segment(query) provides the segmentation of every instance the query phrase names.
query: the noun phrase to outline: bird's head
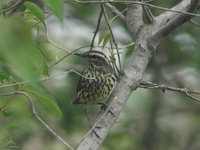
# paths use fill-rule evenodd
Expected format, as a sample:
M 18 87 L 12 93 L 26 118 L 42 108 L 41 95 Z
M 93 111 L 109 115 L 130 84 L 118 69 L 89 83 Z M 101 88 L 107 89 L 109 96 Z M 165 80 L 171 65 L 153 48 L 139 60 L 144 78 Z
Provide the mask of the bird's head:
M 82 54 L 77 54 L 77 53 L 74 55 L 80 56 L 84 58 L 90 63 L 98 67 L 99 66 L 110 66 L 110 64 L 109 60 L 105 54 L 99 51 L 93 50 L 89 51 L 88 51 Z

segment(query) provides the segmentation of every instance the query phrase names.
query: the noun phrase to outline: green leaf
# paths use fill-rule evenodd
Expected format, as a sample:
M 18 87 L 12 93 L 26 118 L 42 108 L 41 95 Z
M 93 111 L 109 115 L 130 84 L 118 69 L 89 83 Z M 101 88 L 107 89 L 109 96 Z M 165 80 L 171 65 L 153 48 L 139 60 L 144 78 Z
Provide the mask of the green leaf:
M 105 37 L 109 32 L 110 31 L 102 31 L 99 36 L 98 46 L 99 45 L 103 42 L 103 41 Z
M 14 124 L 10 124 L 6 126 L 6 130 L 10 131 L 14 130 L 18 129 L 16 130 L 21 130 L 23 129 L 19 126 Z
M 36 91 L 27 91 L 29 92 L 36 97 L 36 98 L 40 103 L 41 101 L 41 103 L 48 111 L 49 112 L 53 114 L 58 117 L 62 117 L 62 113 L 59 107 L 53 97 L 50 96 L 46 94 Z
M 24 5 L 25 5 L 27 9 L 29 9 L 32 14 L 33 14 L 41 21 L 45 28 L 48 28 L 46 27 L 45 18 L 43 12 L 40 8 L 41 7 L 38 7 L 35 3 L 31 2 L 25 2 Z
M 3 109 L 3 110 L 0 111 L 3 117 L 7 118 L 11 116 L 11 113 L 8 111 Z
M 99 38 L 98 45 L 100 45 L 103 41 L 103 47 L 105 47 L 105 46 L 110 39 L 111 37 L 111 35 L 109 31 L 104 31 L 100 33 Z
M 107 43 L 111 38 L 111 36 L 110 31 L 105 37 L 103 41 L 103 47 L 105 47 Z
M 49 76 L 49 68 L 47 63 L 45 59 L 43 62 L 43 74 Z
M 15 149 L 19 149 L 21 147 L 17 146 L 16 142 L 12 139 L 10 139 L 7 144 L 7 147 L 15 147 Z
M 63 0 L 45 0 L 47 4 L 49 7 L 50 8 L 51 8 L 54 14 L 61 20 L 63 20 L 64 16 L 64 12 L 62 6 L 63 8 Z
M 3 81 L 8 81 L 9 83 L 10 79 L 10 75 L 4 72 L 0 71 L 0 82 L 3 83 L 5 82 Z
M 12 67 L 15 71 L 14 72 L 17 77 L 23 80 L 35 81 L 39 79 L 42 74 L 42 71 L 38 69 L 38 66 L 42 65 L 43 60 L 44 58 L 39 48 L 37 47 L 41 46 L 33 40 L 32 32 L 32 28 L 29 25 L 29 24 L 17 18 L 13 19 L 14 18 L 5 18 L 7 19 L 0 20 L 0 51 L 0 56 L 2 56 L 6 62 L 7 63 L 12 66 Z

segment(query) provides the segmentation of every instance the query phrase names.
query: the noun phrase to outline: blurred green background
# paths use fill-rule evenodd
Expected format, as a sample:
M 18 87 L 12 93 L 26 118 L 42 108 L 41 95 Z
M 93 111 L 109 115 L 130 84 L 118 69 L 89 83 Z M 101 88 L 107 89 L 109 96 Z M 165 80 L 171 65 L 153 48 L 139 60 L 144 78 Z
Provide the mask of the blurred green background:
M 89 45 L 96 27 L 98 16 L 101 8 L 95 4 L 89 4 L 85 5 L 72 2 L 67 2 L 62 9 L 52 3 L 48 3 L 49 9 L 45 7 L 46 3 L 51 1 L 33 1 L 45 12 L 45 16 L 49 15 L 50 9 L 55 14 L 47 18 L 45 22 L 38 24 L 38 19 L 42 22 L 44 18 L 38 10 L 30 4 L 23 5 L 13 12 L 5 13 L 5 9 L 12 7 L 17 1 L 1 1 L 0 3 L 1 8 L 0 27 L 0 93 L 8 93 L 17 90 L 22 90 L 27 92 L 31 95 L 37 110 L 39 114 L 47 123 L 51 127 L 72 146 L 79 142 L 89 129 L 89 123 L 84 112 L 84 106 L 80 106 L 72 105 L 71 103 L 75 96 L 75 91 L 76 85 L 79 75 L 72 72 L 41 82 L 37 82 L 39 79 L 65 72 L 71 69 L 79 71 L 84 70 L 85 64 L 77 56 L 71 55 L 59 63 L 51 67 L 47 67 L 57 61 L 69 52 L 86 45 Z M 100 148 L 102 150 L 130 150 L 134 149 L 141 150 L 200 150 L 200 108 L 200 103 L 191 99 L 183 94 L 167 91 L 163 92 L 159 90 L 137 89 L 131 96 L 128 101 L 116 124 L 115 124 Z M 144 75 L 144 80 L 165 84 L 176 87 L 184 87 L 194 89 L 200 89 L 200 77 L 199 73 L 200 69 L 200 27 L 188 21 L 164 39 L 163 39 L 147 68 Z M 30 106 L 26 98 L 22 95 L 0 96 L 0 150 L 13 150 L 17 149 L 28 150 L 62 150 L 67 149 L 62 143 L 44 128 L 32 114 Z M 133 41 L 125 25 L 120 19 L 116 18 L 112 22 L 111 26 L 119 47 L 132 43 Z M 128 59 L 133 50 L 133 45 L 119 50 L 120 51 L 124 69 L 128 63 Z M 163 1 L 155 0 L 153 4 L 165 7 L 170 7 L 180 2 L 171 0 Z M 101 23 L 100 30 L 95 41 L 95 45 L 98 45 L 98 40 L 99 34 L 108 30 L 104 18 Z M 89 112 L 93 121 L 95 118 L 95 113 L 98 113 L 99 107 L 94 105 Z M 5 87 L 5 85 L 20 82 L 30 80 L 29 84 Z M 118 4 L 114 5 L 121 11 L 125 9 L 127 5 Z M 108 16 L 111 20 L 115 15 L 107 9 Z M 67 52 L 55 46 L 52 42 L 64 47 Z M 152 9 L 154 14 L 159 14 L 164 11 Z M 196 22 L 200 22 L 199 18 L 192 18 Z M 80 50 L 80 52 L 87 51 L 89 47 Z M 63 4 L 61 0 L 57 3 Z M 108 49 L 104 51 L 108 54 Z

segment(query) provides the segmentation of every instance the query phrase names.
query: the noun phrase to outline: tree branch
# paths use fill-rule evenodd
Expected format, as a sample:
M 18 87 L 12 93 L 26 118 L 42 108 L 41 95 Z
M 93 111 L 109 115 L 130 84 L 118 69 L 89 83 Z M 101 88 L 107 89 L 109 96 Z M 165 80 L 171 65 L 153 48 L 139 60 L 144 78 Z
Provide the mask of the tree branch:
M 147 18 L 149 22 L 149 23 L 153 23 L 154 19 L 154 16 L 151 11 L 148 5 L 142 5 L 144 12 L 145 13 Z M 141 2 L 143 2 L 143 0 L 138 0 Z
M 192 99 L 196 101 L 200 102 L 200 98 L 194 96 L 191 94 L 199 94 L 200 96 L 200 91 L 196 90 L 193 90 L 185 88 L 180 88 L 169 86 L 162 84 L 157 84 L 149 82 L 143 81 L 141 81 L 139 86 L 140 88 L 155 89 L 159 89 L 163 91 L 164 92 L 166 91 L 164 90 L 174 91 L 182 93 L 186 95 Z
M 109 3 L 105 3 L 105 6 L 109 8 L 110 8 L 110 10 L 116 14 L 124 23 L 125 21 L 125 16 L 115 7 Z
M 140 5 L 135 4 L 132 4 L 128 5 L 128 6 L 126 18 L 126 23 L 128 27 L 128 28 L 131 32 L 132 33 L 136 36 L 138 34 L 135 34 L 139 31 L 140 27 L 144 24 L 142 17 L 142 6 Z M 132 19 L 133 18 L 135 19 Z
M 168 35 L 171 31 L 175 29 L 184 23 L 189 20 L 193 17 L 192 15 L 183 13 L 170 12 L 166 12 L 155 18 L 156 19 L 155 30 L 154 28 L 155 33 L 154 38 L 160 39 L 161 38 L 164 36 Z M 176 10 L 177 10 L 185 12 L 192 13 L 196 12 L 197 8 L 198 8 L 199 0 L 182 0 L 181 2 L 171 9 Z
M 158 44 L 159 44 L 160 40 L 159 38 L 154 38 L 154 36 L 159 33 L 154 34 L 156 28 L 156 32 L 158 27 L 160 30 L 161 23 L 154 23 L 150 25 L 144 25 L 142 18 L 142 9 L 141 5 L 137 4 L 129 4 L 126 17 L 126 23 L 128 28 L 132 35 L 135 39 L 135 46 L 134 50 L 133 55 L 130 56 L 130 60 L 124 74 L 120 74 L 118 82 L 108 101 L 110 105 L 108 106 L 107 110 L 101 110 L 100 115 L 97 119 L 94 125 L 88 133 L 84 137 L 81 141 L 76 147 L 77 150 L 86 150 L 90 149 L 94 150 L 99 148 L 100 145 L 103 141 L 111 128 L 115 123 L 122 110 L 133 90 L 135 90 L 138 86 L 143 73 Z M 171 31 L 190 19 L 187 14 L 179 14 L 177 19 L 181 22 L 176 25 L 172 26 L 168 32 L 172 32 Z M 192 12 L 197 9 L 193 9 L 190 8 L 186 10 Z M 169 25 L 162 25 L 162 28 Z M 185 0 L 182 1 L 186 3 Z M 165 36 L 166 34 L 161 35 Z M 156 20 L 157 22 L 160 20 Z

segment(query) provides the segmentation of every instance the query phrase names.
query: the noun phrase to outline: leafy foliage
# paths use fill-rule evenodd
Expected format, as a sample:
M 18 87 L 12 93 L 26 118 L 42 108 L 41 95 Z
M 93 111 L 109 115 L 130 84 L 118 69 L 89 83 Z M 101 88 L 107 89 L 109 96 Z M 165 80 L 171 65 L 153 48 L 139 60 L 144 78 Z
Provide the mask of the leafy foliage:
M 64 16 L 62 4 L 63 4 L 63 0 L 55 0 L 57 1 L 53 0 L 45 0 L 47 4 L 52 10 L 57 17 L 61 20 L 63 20 Z
M 40 75 L 40 71 L 38 70 L 38 66 L 40 66 L 42 62 L 43 58 L 40 51 L 35 47 L 35 43 L 32 39 L 32 35 L 30 26 L 29 26 L 24 22 L 20 21 L 16 19 L 5 19 L 0 21 L 0 27 L 1 25 L 0 33 L 1 31 L 0 40 L 0 46 L 1 52 L 0 50 L 0 55 L 5 58 L 5 60 L 13 66 L 17 72 L 19 77 L 20 78 L 28 80 L 36 80 L 38 79 Z
M 46 29 L 47 27 L 46 28 L 45 18 L 43 12 L 40 8 L 41 7 L 38 7 L 35 3 L 31 2 L 25 2 L 24 4 L 31 12 L 33 14 L 42 22 Z
M 105 47 L 107 43 L 111 38 L 111 33 L 108 31 L 102 31 L 99 36 L 98 46 L 99 45 L 103 42 L 103 47 Z
M 36 91 L 29 91 L 31 94 L 35 96 L 36 100 L 40 102 L 40 104 L 44 106 L 48 111 L 48 112 L 53 114 L 58 117 L 62 117 L 62 113 L 57 104 L 54 98 L 46 94 Z

